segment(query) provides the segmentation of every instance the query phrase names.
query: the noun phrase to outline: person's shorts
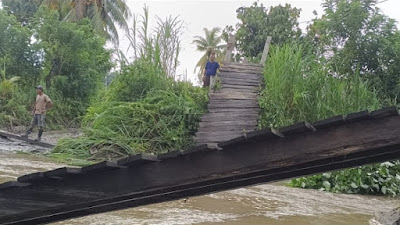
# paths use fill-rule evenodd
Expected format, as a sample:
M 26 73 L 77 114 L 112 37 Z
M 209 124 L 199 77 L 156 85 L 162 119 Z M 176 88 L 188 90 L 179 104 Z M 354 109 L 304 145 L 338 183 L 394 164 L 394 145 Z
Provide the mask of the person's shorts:
M 208 86 L 213 85 L 213 82 L 215 78 L 215 75 L 210 75 L 212 76 L 205 76 L 203 80 L 204 84 L 203 83 L 203 87 L 210 87 Z
M 31 126 L 35 126 L 35 125 L 40 127 L 44 127 L 45 123 L 45 114 L 35 114 L 32 119 Z

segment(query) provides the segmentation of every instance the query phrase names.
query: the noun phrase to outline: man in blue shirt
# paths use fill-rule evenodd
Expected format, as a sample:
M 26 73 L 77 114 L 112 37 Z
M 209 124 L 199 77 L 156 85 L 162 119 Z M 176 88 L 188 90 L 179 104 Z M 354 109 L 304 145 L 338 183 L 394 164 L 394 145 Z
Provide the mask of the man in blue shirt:
M 210 61 L 208 61 L 205 67 L 204 75 L 203 76 L 203 80 L 204 84 L 203 87 L 206 87 L 211 86 L 211 89 L 214 85 L 214 79 L 216 75 L 217 72 L 217 68 L 218 70 L 220 66 L 215 60 L 215 52 L 212 52 L 210 55 Z

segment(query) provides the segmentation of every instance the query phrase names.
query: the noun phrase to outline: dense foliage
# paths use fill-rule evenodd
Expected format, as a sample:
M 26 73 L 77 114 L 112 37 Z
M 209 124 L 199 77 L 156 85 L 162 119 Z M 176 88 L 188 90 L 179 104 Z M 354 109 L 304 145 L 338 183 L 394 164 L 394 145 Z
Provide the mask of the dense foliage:
M 77 22 L 87 18 L 88 20 L 96 32 L 98 34 L 107 39 L 117 43 L 119 42 L 119 38 L 116 23 L 120 27 L 126 30 L 128 29 L 127 20 L 130 16 L 130 10 L 126 4 L 125 0 L 99 0 L 95 1 L 91 0 L 2 0 L 2 4 L 4 8 L 9 14 L 13 14 L 24 26 L 29 25 L 37 12 L 41 6 L 45 6 L 50 9 L 56 11 L 60 21 Z
M 141 153 L 151 153 L 158 154 L 191 146 L 191 136 L 197 127 L 198 122 L 206 107 L 207 99 L 206 91 L 183 82 L 175 82 L 162 71 L 160 65 L 141 59 L 124 68 L 98 102 L 93 103 L 84 119 L 85 136 L 75 139 L 61 140 L 52 153 L 68 154 L 70 157 L 97 160 L 119 158 L 130 154 Z
M 263 5 L 256 2 L 249 7 L 242 7 L 237 10 L 237 17 L 240 21 L 235 28 L 231 27 L 225 28 L 225 32 L 231 33 L 236 29 L 236 45 L 239 52 L 238 57 L 243 56 L 252 61 L 258 62 L 261 58 L 267 36 L 272 36 L 272 44 L 276 44 L 278 45 L 296 41 L 300 37 L 301 33 L 299 26 L 298 19 L 300 16 L 300 9 L 293 7 L 289 4 L 274 6 L 272 6 L 266 9 Z
M 104 78 L 110 69 L 112 65 L 110 61 L 111 53 L 104 48 L 105 41 L 95 33 L 88 20 L 82 20 L 79 24 L 59 21 L 57 13 L 43 7 L 38 11 L 33 23 L 36 33 L 35 37 L 39 40 L 37 44 L 44 53 L 44 68 L 42 76 L 44 80 L 49 93 L 55 101 L 54 109 L 50 111 L 49 118 L 57 121 L 58 124 L 67 124 L 70 119 L 84 115 L 91 99 L 102 86 Z
M 377 6 L 378 0 L 354 0 L 350 1 L 340 0 L 326 0 L 323 5 L 324 9 L 324 13 L 321 18 L 315 19 L 309 28 L 308 36 L 312 37 L 315 48 L 315 53 L 322 57 L 329 58 L 328 62 L 332 72 L 347 76 L 359 71 L 361 76 L 370 82 L 375 89 L 379 91 L 383 98 L 388 97 L 395 98 L 399 95 L 400 64 L 396 62 L 400 61 L 400 32 L 396 25 L 396 21 L 383 14 Z
M 312 176 L 305 178 L 298 178 L 290 181 L 289 186 L 295 187 L 319 189 L 333 192 L 365 194 L 386 195 L 396 196 L 400 194 L 400 161 L 395 161 L 393 162 L 387 162 L 379 164 L 371 165 L 355 168 L 331 172 Z

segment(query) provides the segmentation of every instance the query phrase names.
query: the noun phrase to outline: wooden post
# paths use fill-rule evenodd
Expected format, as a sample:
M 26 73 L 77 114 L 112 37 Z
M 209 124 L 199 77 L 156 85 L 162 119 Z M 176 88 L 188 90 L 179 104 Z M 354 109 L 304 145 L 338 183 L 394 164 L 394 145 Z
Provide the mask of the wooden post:
M 227 46 L 226 53 L 224 60 L 225 63 L 229 63 L 231 59 L 231 57 L 234 47 L 235 40 L 235 36 L 233 35 L 229 35 Z
M 270 36 L 268 36 L 266 41 L 265 44 L 261 60 L 260 64 L 262 64 L 264 66 L 268 56 L 269 48 L 272 37 Z

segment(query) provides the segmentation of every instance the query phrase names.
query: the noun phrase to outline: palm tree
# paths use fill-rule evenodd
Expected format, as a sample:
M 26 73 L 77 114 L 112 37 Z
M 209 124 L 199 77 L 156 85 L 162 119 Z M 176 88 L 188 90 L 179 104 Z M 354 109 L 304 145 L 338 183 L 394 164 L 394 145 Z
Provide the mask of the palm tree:
M 116 24 L 125 30 L 128 30 L 127 19 L 130 17 L 131 13 L 126 3 L 126 0 L 43 0 L 42 3 L 53 9 L 58 9 L 61 15 L 61 19 L 76 22 L 84 18 L 89 18 L 94 28 L 97 32 L 113 42 L 117 44 L 119 39 Z
M 224 50 L 226 46 L 226 44 L 221 43 L 223 42 L 222 38 L 219 34 L 221 31 L 221 29 L 216 27 L 210 30 L 206 28 L 203 29 L 205 34 L 204 38 L 200 36 L 195 36 L 192 44 L 196 44 L 197 51 L 204 52 L 204 54 L 197 63 L 195 68 L 195 72 L 199 67 L 199 75 L 200 81 L 204 72 L 205 66 L 207 62 L 212 51 L 216 52 L 216 61 L 220 62 L 223 60 L 224 56 Z

